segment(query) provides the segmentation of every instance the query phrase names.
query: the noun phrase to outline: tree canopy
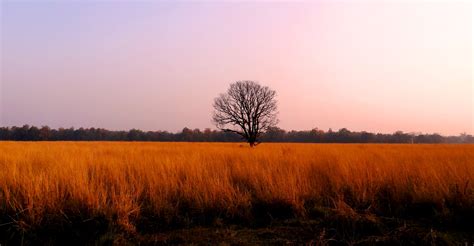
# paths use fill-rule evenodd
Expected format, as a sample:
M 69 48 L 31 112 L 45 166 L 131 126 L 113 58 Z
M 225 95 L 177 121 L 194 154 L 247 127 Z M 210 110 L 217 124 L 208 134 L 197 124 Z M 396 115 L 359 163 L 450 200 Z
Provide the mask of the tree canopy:
M 207 128 L 203 130 L 197 129 L 193 129 L 185 127 L 182 131 L 174 133 L 163 131 L 144 131 L 136 129 L 132 129 L 128 131 L 113 131 L 100 128 L 66 128 L 52 129 L 47 126 L 40 127 L 25 125 L 21 127 L 0 127 L 0 140 L 17 141 L 143 141 L 178 142 L 182 141 L 191 142 L 241 142 L 245 140 L 233 133 Z M 466 134 L 461 134 L 457 136 L 442 136 L 438 134 L 405 133 L 398 131 L 393 134 L 362 132 L 351 131 L 344 128 L 338 131 L 324 131 L 316 128 L 311 130 L 297 131 L 286 131 L 277 127 L 271 127 L 261 135 L 262 141 L 271 142 L 291 142 L 314 143 L 474 143 L 474 136 Z
M 219 95 L 214 101 L 213 107 L 214 107 L 213 121 L 218 128 L 226 132 L 232 132 L 237 134 L 244 138 L 252 147 L 259 142 L 260 136 L 268 129 L 274 126 L 278 123 L 277 114 L 277 109 L 276 92 L 266 86 L 262 86 L 258 83 L 253 81 L 238 81 L 231 84 L 227 93 Z

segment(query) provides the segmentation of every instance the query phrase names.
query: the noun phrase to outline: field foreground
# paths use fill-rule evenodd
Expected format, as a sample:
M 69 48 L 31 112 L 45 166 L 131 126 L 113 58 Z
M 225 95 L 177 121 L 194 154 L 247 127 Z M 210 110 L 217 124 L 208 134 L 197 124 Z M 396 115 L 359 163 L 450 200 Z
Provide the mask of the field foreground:
M 243 144 L 195 143 L 45 142 L 0 142 L 0 244 L 131 244 L 182 244 L 191 243 L 266 244 L 309 243 L 322 245 L 373 244 L 474 244 L 474 145 L 456 145 L 264 144 L 252 149 Z

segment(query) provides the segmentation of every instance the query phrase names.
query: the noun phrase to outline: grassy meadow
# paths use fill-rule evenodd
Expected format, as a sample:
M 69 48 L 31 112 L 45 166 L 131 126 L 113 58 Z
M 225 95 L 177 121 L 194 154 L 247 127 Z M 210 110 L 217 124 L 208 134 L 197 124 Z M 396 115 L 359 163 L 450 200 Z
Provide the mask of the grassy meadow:
M 0 244 L 5 245 L 27 242 L 56 243 L 126 244 L 135 242 L 165 244 L 180 244 L 194 242 L 208 244 L 223 243 L 259 244 L 308 243 L 317 245 L 334 244 L 338 245 L 388 243 L 443 244 L 473 242 L 474 220 L 474 145 L 321 144 L 262 144 L 254 149 L 240 143 L 154 143 L 132 142 L 0 142 Z

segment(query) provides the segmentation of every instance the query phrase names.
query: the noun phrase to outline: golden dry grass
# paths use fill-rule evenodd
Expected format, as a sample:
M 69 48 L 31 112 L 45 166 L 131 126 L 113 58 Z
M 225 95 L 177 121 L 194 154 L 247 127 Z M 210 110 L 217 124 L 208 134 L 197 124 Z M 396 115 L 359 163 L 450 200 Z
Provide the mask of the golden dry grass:
M 162 225 L 173 224 L 178 218 L 199 219 L 223 218 L 233 220 L 251 220 L 263 213 L 273 213 L 272 216 L 289 216 L 305 218 L 321 207 L 337 210 L 349 214 L 355 211 L 369 211 L 374 214 L 392 216 L 407 214 L 418 204 L 426 204 L 440 213 L 446 214 L 472 212 L 474 200 L 474 145 L 385 145 L 341 144 L 263 144 L 253 149 L 241 144 L 209 143 L 130 143 L 108 142 L 1 142 L 0 150 L 0 223 L 11 223 L 10 219 L 28 229 L 47 223 L 57 217 L 73 220 L 74 216 L 84 219 L 101 216 L 132 232 L 146 218 L 153 218 Z

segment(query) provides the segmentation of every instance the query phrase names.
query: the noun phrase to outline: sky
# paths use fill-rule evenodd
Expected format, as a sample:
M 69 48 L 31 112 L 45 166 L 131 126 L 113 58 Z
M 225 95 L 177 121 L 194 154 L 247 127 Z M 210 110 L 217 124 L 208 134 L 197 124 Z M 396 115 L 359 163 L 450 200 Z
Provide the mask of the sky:
M 0 126 L 29 125 L 57 127 L 98 127 L 116 130 L 130 129 L 179 131 L 183 128 L 215 128 L 211 121 L 213 100 L 236 80 L 254 80 L 277 91 L 280 127 L 287 130 L 334 129 L 347 128 L 351 130 L 390 133 L 397 131 L 457 135 L 463 132 L 474 134 L 473 35 L 473 3 L 469 1 L 310 1 L 306 2 L 238 1 L 189 2 L 163 1 L 15 1 L 1 0 Z

